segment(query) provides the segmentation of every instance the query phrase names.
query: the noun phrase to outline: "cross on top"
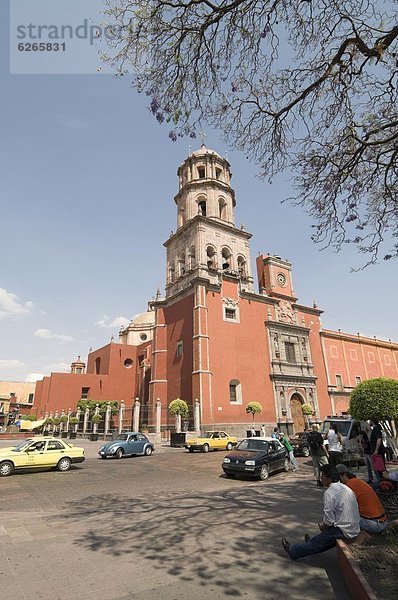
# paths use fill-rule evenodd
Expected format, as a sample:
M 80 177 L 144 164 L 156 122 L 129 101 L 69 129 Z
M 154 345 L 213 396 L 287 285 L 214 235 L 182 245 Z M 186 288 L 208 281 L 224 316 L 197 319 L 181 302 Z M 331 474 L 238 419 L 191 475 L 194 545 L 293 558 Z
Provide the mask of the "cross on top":
M 206 133 L 203 132 L 199 132 L 199 135 L 202 139 L 202 145 L 205 145 L 205 140 L 207 137 Z

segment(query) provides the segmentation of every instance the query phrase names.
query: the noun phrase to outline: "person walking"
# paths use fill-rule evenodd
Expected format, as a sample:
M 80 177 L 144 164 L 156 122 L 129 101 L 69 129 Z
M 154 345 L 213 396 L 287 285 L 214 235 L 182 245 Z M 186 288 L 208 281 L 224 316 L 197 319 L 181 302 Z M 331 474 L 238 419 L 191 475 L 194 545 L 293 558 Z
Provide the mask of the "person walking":
M 314 471 L 318 487 L 323 487 L 320 475 L 320 471 L 321 467 L 328 464 L 328 460 L 327 451 L 324 445 L 324 441 L 322 436 L 318 430 L 318 426 L 315 422 L 312 426 L 312 430 L 307 434 L 307 439 L 310 449 Z
M 352 540 L 360 534 L 360 518 L 357 500 L 354 492 L 340 481 L 339 472 L 329 464 L 321 466 L 321 474 L 323 485 L 327 488 L 324 494 L 324 503 L 323 522 L 318 524 L 321 533 L 311 537 L 306 533 L 304 542 L 291 544 L 283 537 L 282 545 L 290 558 L 294 560 L 326 551 L 334 547 L 337 539 Z
M 370 438 L 370 447 L 372 458 L 372 464 L 376 477 L 376 483 L 378 487 L 382 478 L 382 474 L 385 469 L 385 458 L 384 460 L 385 447 L 383 443 L 382 434 L 382 430 L 378 420 L 379 419 L 373 418 L 369 421 L 372 427 Z
M 330 428 L 327 434 L 325 434 L 325 439 L 327 439 L 328 443 L 329 464 L 333 467 L 342 462 L 343 456 L 343 440 L 340 432 L 338 431 L 337 424 L 333 423 Z
M 360 519 L 360 529 L 372 533 L 379 533 L 385 530 L 388 523 L 384 508 L 373 488 L 363 480 L 359 479 L 350 471 L 346 465 L 342 464 L 337 464 L 336 469 L 340 476 L 341 482 L 349 487 L 354 493 L 356 497 L 359 509 Z
M 300 470 L 299 469 L 297 461 L 294 455 L 294 451 L 292 446 L 286 434 L 282 432 L 280 435 L 279 439 L 281 443 L 285 448 L 288 452 L 289 460 L 292 466 L 292 470 L 295 472 Z

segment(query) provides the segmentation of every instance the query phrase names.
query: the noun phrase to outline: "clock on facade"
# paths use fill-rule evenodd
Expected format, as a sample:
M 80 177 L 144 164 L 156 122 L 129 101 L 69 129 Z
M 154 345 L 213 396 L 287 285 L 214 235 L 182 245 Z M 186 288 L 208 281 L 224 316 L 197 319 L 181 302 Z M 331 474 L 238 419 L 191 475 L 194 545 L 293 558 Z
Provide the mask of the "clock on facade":
M 279 285 L 283 287 L 286 286 L 287 281 L 286 280 L 286 276 L 282 273 L 278 273 L 277 276 L 277 281 Z

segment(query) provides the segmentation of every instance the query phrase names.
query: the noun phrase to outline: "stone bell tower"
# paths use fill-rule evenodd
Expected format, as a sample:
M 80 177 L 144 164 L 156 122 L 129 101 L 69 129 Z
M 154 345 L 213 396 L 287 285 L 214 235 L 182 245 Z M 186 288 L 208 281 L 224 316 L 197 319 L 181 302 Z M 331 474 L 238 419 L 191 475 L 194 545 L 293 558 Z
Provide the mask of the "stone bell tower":
M 204 279 L 213 284 L 219 284 L 223 274 L 236 278 L 240 283 L 240 290 L 253 291 L 249 240 L 252 236 L 242 228 L 237 229 L 234 222 L 235 194 L 230 184 L 231 174 L 229 162 L 214 151 L 202 144 L 201 148 L 190 155 L 178 169 L 179 183 L 179 190 L 175 198 L 177 209 L 177 231 L 171 233 L 169 238 L 164 244 L 167 250 L 167 269 L 166 298 L 170 297 L 189 287 L 194 279 L 199 278 Z

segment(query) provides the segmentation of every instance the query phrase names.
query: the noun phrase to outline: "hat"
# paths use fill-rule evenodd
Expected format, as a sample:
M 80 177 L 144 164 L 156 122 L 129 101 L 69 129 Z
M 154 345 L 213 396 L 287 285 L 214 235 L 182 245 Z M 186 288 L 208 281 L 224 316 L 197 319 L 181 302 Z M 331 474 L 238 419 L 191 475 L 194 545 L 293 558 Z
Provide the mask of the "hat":
M 342 464 L 338 464 L 337 466 L 336 464 L 336 469 L 340 475 L 341 474 L 353 475 L 352 473 L 346 465 Z

